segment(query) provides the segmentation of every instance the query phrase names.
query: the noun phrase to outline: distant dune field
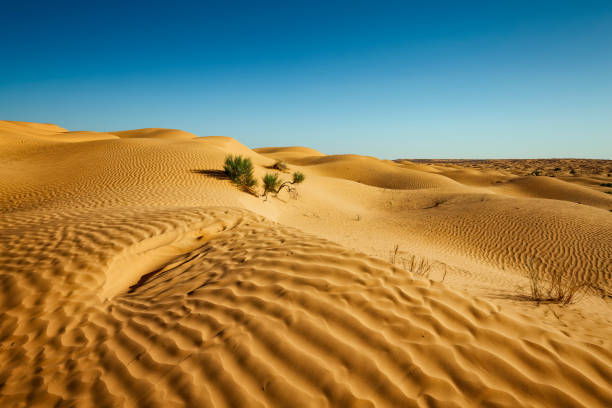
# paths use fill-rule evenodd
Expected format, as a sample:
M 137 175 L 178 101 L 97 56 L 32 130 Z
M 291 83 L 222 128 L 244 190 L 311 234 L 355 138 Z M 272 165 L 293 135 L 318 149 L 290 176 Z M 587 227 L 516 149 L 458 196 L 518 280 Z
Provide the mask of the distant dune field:
M 150 129 L 105 132 L 69 131 L 54 125 L 0 121 L 0 407 L 114 406 L 137 407 L 341 406 L 420 407 L 608 407 L 612 406 L 612 198 L 612 162 L 575 159 L 464 161 L 383 160 L 360 155 L 327 155 L 306 147 L 252 149 L 227 136 L 198 137 L 182 130 Z M 285 193 L 267 201 L 238 189 L 230 181 L 207 174 L 205 170 L 221 170 L 227 154 L 239 154 L 252 159 L 258 179 L 280 159 L 307 176 L 296 199 Z M 568 306 L 529 301 L 529 271 L 551 272 L 594 285 L 599 291 L 586 291 Z M 427 274 L 414 268 L 416 259 L 431 266 Z

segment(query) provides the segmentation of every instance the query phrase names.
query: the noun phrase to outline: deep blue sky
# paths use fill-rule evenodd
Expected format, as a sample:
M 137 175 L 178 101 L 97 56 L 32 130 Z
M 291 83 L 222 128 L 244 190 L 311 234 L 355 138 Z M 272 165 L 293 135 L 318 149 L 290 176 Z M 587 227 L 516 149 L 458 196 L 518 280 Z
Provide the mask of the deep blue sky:
M 302 144 L 329 153 L 361 153 L 387 158 L 410 157 L 577 157 L 612 158 L 612 1 L 602 1 L 300 1 L 253 1 L 185 2 L 90 1 L 4 2 L 0 11 L 0 119 L 55 123 L 71 130 L 118 130 L 146 127 L 179 128 L 200 135 L 229 135 L 252 147 Z

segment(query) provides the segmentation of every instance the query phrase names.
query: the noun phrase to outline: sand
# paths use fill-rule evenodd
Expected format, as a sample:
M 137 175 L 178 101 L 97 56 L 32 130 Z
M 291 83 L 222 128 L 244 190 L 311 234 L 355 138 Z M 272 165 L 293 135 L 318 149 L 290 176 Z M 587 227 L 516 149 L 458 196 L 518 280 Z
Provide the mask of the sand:
M 604 407 L 612 405 L 612 211 L 612 195 L 605 193 L 612 161 L 565 160 L 521 161 L 387 161 L 356 155 L 329 156 L 309 148 L 250 148 L 229 137 L 199 137 L 179 130 L 145 129 L 116 132 L 68 131 L 57 126 L 19 122 L 0 122 L 0 311 L 0 407 L 59 406 L 194 407 L 277 406 L 399 406 Z M 285 193 L 264 201 L 205 171 L 221 169 L 226 154 L 250 156 L 260 177 L 280 158 L 307 176 L 296 199 Z M 585 293 L 572 305 L 540 304 L 528 300 L 530 267 L 596 283 L 603 293 Z M 424 260 L 433 266 L 427 276 L 411 271 L 411 259 Z

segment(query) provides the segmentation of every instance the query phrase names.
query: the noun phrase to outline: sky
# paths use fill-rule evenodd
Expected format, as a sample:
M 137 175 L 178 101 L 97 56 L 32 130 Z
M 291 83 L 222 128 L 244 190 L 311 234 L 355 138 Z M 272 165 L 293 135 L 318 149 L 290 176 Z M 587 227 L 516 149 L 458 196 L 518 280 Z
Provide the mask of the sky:
M 4 3 L 0 15 L 0 119 L 52 123 L 73 130 L 111 131 L 149 127 L 178 128 L 199 135 L 228 135 L 251 147 L 302 145 L 330 154 L 353 153 L 388 158 L 498 158 L 573 157 L 612 159 L 612 1 L 542 1 L 429 1 L 163 1 L 25 1 Z

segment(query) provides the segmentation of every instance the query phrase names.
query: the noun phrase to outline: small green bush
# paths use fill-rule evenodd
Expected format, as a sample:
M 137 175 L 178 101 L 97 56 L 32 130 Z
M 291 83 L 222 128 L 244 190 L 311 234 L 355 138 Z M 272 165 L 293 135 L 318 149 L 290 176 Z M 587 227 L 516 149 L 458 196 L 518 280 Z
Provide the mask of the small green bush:
M 264 186 L 264 190 L 263 195 L 267 200 L 268 193 L 273 193 L 276 197 L 284 187 L 285 187 L 293 198 L 297 198 L 297 191 L 294 185 L 298 184 L 303 182 L 305 178 L 304 174 L 300 172 L 294 172 L 292 181 L 282 181 L 277 173 L 266 173 L 262 179 Z
M 267 195 L 268 192 L 272 192 L 276 193 L 277 190 L 281 183 L 279 179 L 278 174 L 272 173 L 266 173 L 263 178 L 264 190 L 264 195 Z
M 246 188 L 251 188 L 255 186 L 257 182 L 254 177 L 253 172 L 253 165 L 251 159 L 243 157 L 239 155 L 236 156 L 228 155 L 225 160 L 224 169 L 225 174 L 237 185 Z
M 305 178 L 304 174 L 300 172 L 294 172 L 293 175 L 293 184 L 298 184 L 303 182 Z
M 612 187 L 612 183 L 601 183 L 600 186 L 607 187 Z

